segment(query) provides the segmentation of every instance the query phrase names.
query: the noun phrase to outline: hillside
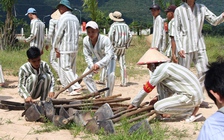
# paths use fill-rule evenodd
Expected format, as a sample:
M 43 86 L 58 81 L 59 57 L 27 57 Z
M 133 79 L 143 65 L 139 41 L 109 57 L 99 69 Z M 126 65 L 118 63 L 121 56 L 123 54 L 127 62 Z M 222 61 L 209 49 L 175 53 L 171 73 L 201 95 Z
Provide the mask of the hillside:
M 152 16 L 149 10 L 150 5 L 152 5 L 152 1 L 146 0 L 98 0 L 98 5 L 100 10 L 104 12 L 106 16 L 111 12 L 115 11 L 116 10 L 121 11 L 126 22 L 129 24 L 134 21 L 145 24 L 152 23 Z M 38 13 L 38 17 L 42 20 L 48 21 L 51 18 L 47 15 L 50 15 L 60 0 L 41 0 L 43 1 L 37 0 L 18 0 L 16 5 L 15 6 L 15 10 L 14 12 L 18 18 L 23 19 L 29 23 L 29 18 L 24 15 L 29 7 L 35 7 Z M 213 12 L 218 15 L 222 13 L 224 0 L 214 0 L 216 1 L 210 0 L 197 0 L 198 3 L 203 3 Z M 82 11 L 82 5 L 83 1 L 81 0 L 70 0 L 71 4 L 73 8 L 76 8 Z M 87 21 L 89 20 L 87 14 L 81 11 L 82 21 Z M 74 10 L 73 13 L 77 15 L 78 18 L 80 15 L 79 11 Z M 165 14 L 162 10 L 161 16 L 165 18 Z M 6 15 L 2 13 L 2 8 L 1 7 L 0 12 L 1 15 Z M 4 16 L 1 16 L 1 21 L 4 21 Z M 171 1 L 169 0 L 165 0 L 165 2 Z M 158 0 L 156 0 L 156 3 L 158 3 Z

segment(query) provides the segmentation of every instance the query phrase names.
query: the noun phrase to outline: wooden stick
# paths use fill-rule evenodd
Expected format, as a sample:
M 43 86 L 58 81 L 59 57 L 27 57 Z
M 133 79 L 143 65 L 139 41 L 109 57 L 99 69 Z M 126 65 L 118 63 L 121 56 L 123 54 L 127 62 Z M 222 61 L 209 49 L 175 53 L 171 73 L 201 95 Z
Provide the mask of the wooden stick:
M 54 107 L 58 108 L 62 107 L 66 108 L 70 108 L 71 106 L 71 108 L 76 107 L 91 106 L 96 105 L 100 105 L 106 103 L 119 102 L 127 100 L 130 100 L 132 98 L 128 97 L 126 98 L 116 99 L 107 101 L 103 101 L 90 103 L 77 104 L 65 105 L 54 105 Z
M 59 95 L 61 93 L 77 82 L 86 76 L 93 72 L 93 69 L 90 69 L 89 71 L 79 77 L 68 85 L 61 90 L 57 93 L 55 95 L 53 98 L 54 99 L 56 99 Z

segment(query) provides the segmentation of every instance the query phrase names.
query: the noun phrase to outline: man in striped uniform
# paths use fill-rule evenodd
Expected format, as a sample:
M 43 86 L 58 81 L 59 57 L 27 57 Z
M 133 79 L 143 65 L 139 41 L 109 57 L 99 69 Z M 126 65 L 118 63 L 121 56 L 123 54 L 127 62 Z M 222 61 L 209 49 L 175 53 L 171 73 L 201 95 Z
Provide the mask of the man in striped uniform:
M 127 86 L 127 77 L 126 68 L 125 55 L 125 51 L 130 45 L 130 44 L 132 37 L 131 33 L 127 24 L 125 23 L 123 17 L 122 19 L 122 15 L 119 11 L 115 11 L 115 12 L 109 14 L 110 19 L 114 21 L 114 23 L 110 26 L 110 30 L 109 31 L 108 36 L 110 39 L 115 50 L 114 49 L 116 57 L 120 64 L 121 81 L 121 82 L 120 86 L 124 87 Z
M 163 52 L 165 51 L 165 33 L 166 35 L 164 28 L 164 19 L 161 18 L 160 13 L 160 7 L 157 5 L 153 5 L 148 9 L 150 9 L 152 14 L 154 18 L 153 31 L 153 37 L 151 45 L 151 48 L 156 48 L 158 51 Z
M 49 28 L 48 37 L 51 42 L 52 48 L 51 47 L 50 58 L 50 63 L 54 70 L 58 73 L 58 64 L 56 56 L 55 50 L 53 46 L 53 43 L 55 38 L 56 28 L 58 21 L 59 17 L 60 19 L 60 14 L 59 10 L 56 10 L 53 14 L 52 12 L 51 18 L 49 22 Z
M 4 87 L 5 86 L 5 82 L 2 69 L 2 66 L 0 64 L 0 87 Z
M 83 40 L 83 53 L 85 57 L 85 60 L 88 66 L 84 72 L 85 73 L 91 69 L 94 69 L 94 72 L 90 74 L 88 75 L 84 78 L 83 79 L 87 86 L 88 90 L 92 93 L 97 91 L 97 88 L 93 79 L 93 77 L 94 73 L 97 73 L 99 69 L 106 67 L 107 71 L 106 76 L 106 87 L 109 87 L 109 89 L 105 95 L 107 98 L 107 96 L 111 96 L 113 91 L 115 79 L 115 67 L 116 59 L 114 56 L 114 50 L 112 44 L 110 40 L 107 36 L 100 34 L 99 33 L 99 28 L 96 22 L 92 21 L 89 21 L 86 25 L 87 33 L 88 37 L 87 35 Z
M 133 100 L 129 108 L 133 108 L 134 106 L 138 107 L 145 97 L 153 90 L 156 85 L 158 94 L 157 98 L 152 101 L 157 103 L 150 103 L 154 105 L 155 110 L 164 117 L 171 117 L 166 114 L 173 115 L 181 115 L 186 114 L 191 111 L 196 107 L 202 102 L 202 96 L 203 96 L 201 87 L 199 82 L 196 76 L 189 70 L 182 66 L 178 64 L 172 63 L 161 63 L 169 60 L 164 58 L 160 52 L 151 49 L 144 55 L 148 56 L 146 61 L 142 64 L 147 64 L 147 67 L 153 72 L 149 80 L 143 87 L 143 88 Z M 158 57 L 154 58 L 149 57 L 157 54 Z M 195 113 L 191 115 L 195 115 L 197 113 L 193 112 Z
M 217 17 L 217 16 L 210 11 L 207 7 L 202 4 L 195 3 L 195 0 L 183 0 L 184 3 L 180 6 L 176 8 L 174 18 L 175 30 L 175 34 L 174 38 L 176 43 L 177 50 L 179 55 L 179 64 L 189 69 L 190 69 L 191 63 L 192 62 L 194 63 L 197 70 L 199 80 L 202 87 L 204 87 L 204 73 L 207 69 L 206 64 L 207 66 L 208 60 L 206 50 L 206 48 L 203 37 L 202 32 L 203 25 L 205 20 L 212 25 L 216 26 L 224 21 L 224 13 Z
M 27 51 L 28 62 L 22 65 L 19 70 L 19 82 L 18 86 L 19 90 L 19 95 L 26 100 L 24 101 L 27 102 L 32 102 L 34 98 L 35 99 L 40 98 L 41 101 L 46 99 L 47 97 L 51 97 L 50 98 L 54 96 L 54 85 L 55 87 L 53 74 L 51 71 L 49 66 L 46 62 L 42 61 L 41 60 L 41 54 L 39 49 L 37 48 L 39 47 L 30 47 Z
M 72 9 L 68 0 L 61 0 L 58 6 L 56 7 L 58 8 L 61 15 L 58 22 L 58 27 L 56 32 L 55 39 L 53 45 L 56 51 L 56 55 L 59 59 L 59 77 L 60 81 L 64 87 L 65 87 L 78 78 L 78 76 L 76 73 L 76 58 L 78 51 L 78 47 L 79 31 L 80 27 L 79 22 L 76 16 L 71 13 Z M 68 89 L 70 95 L 74 95 L 81 91 L 81 86 L 79 83 L 75 83 Z
M 165 10 L 167 17 L 168 21 L 169 19 L 168 28 L 168 37 L 169 35 L 168 42 L 168 46 L 166 50 L 165 55 L 170 58 L 171 58 L 172 61 L 176 63 L 178 62 L 176 56 L 176 49 L 174 37 L 174 12 L 176 8 L 176 6 L 175 5 L 171 5 Z
M 25 42 L 30 42 L 30 47 L 34 46 L 39 48 L 41 52 L 41 54 L 43 54 L 44 40 L 44 36 L 45 36 L 44 32 L 45 28 L 45 24 L 37 17 L 37 13 L 35 9 L 34 8 L 30 8 L 26 11 L 28 12 L 24 15 L 28 15 L 28 16 L 31 20 L 30 26 L 31 30 L 31 33 L 29 37 L 25 39 Z

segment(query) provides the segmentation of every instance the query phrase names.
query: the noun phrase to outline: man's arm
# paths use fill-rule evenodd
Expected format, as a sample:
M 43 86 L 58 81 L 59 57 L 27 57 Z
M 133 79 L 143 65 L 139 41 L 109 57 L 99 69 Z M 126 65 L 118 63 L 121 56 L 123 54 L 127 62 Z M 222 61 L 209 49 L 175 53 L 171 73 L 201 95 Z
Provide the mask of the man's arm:
M 26 83 L 26 79 L 27 79 L 25 70 L 21 67 L 19 71 L 19 81 L 18 85 L 19 91 L 19 95 L 26 100 L 28 98 L 29 101 L 32 101 L 31 95 L 30 94 L 27 90 L 25 85 Z
M 37 23 L 38 25 L 37 21 L 33 21 L 35 22 L 31 24 L 31 33 L 29 37 L 25 39 L 25 42 L 29 42 L 33 40 L 37 35 L 38 28 L 37 25 L 38 27 Z

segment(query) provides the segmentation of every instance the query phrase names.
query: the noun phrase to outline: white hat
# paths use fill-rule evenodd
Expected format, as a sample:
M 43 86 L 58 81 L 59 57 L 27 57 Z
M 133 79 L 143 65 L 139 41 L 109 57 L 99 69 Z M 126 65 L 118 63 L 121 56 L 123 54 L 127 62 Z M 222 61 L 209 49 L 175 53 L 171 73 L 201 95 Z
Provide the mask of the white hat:
M 30 8 L 26 11 L 28 12 L 24 15 L 27 15 L 31 13 L 35 13 L 36 14 L 37 13 L 35 9 L 34 8 Z
M 60 10 L 56 10 L 55 12 L 51 14 L 51 18 L 54 19 L 58 20 L 59 19 L 61 15 L 59 11 Z
M 114 11 L 114 12 L 109 14 L 109 16 L 111 20 L 120 22 L 124 21 L 124 19 L 120 17 L 122 17 L 122 14 L 118 11 Z
M 90 27 L 94 29 L 98 29 L 98 24 L 94 21 L 90 21 L 86 24 L 86 28 Z
M 142 65 L 152 63 L 158 63 L 170 61 L 170 60 L 169 58 L 158 51 L 156 49 L 150 48 L 140 59 L 137 63 L 138 65 Z

